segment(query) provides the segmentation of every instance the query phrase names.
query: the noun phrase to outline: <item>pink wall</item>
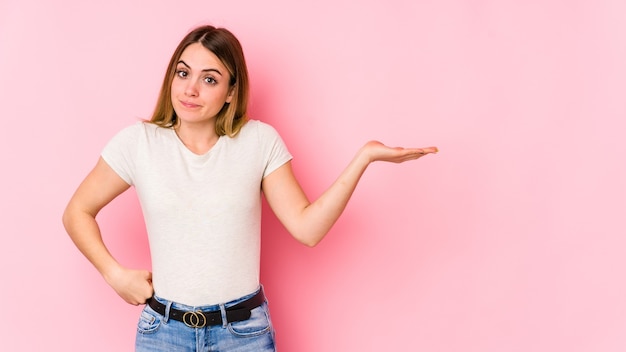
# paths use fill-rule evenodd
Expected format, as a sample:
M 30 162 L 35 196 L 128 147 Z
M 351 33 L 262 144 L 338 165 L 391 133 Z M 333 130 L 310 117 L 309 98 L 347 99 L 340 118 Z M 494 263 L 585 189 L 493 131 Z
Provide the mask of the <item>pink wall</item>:
M 195 24 L 210 23 L 231 28 L 244 44 L 253 82 L 252 116 L 275 125 L 295 155 L 295 169 L 311 198 L 317 196 L 334 178 L 364 141 L 375 138 L 392 145 L 439 146 L 441 153 L 407 165 L 374 164 L 364 177 L 346 213 L 322 244 L 312 250 L 296 244 L 268 211 L 264 215 L 263 279 L 270 298 L 281 351 L 626 351 L 626 255 L 626 159 L 626 102 L 626 4 L 618 0 L 559 1 L 277 0 L 187 1 L 134 1 L 87 2 L 83 1 L 3 0 L 0 4 L 0 94 L 4 131 L 0 144 L 1 172 L 0 223 L 2 236 L 0 341 L 12 351 L 66 350 L 131 351 L 138 308 L 124 304 L 78 252 L 62 229 L 60 215 L 73 190 L 94 164 L 103 145 L 116 131 L 150 114 L 166 62 L 179 39 Z M 147 267 L 149 262 L 141 215 L 132 191 L 104 210 L 100 218 L 110 248 L 126 266 Z

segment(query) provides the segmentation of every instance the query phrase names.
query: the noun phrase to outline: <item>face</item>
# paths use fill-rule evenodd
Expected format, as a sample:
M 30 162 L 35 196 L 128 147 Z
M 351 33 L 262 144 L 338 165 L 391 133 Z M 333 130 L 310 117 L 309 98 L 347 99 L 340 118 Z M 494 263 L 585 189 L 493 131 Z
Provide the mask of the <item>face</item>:
M 173 107 L 181 123 L 203 123 L 210 122 L 220 111 L 225 103 L 230 103 L 234 90 L 229 86 L 230 76 L 229 72 L 216 55 L 197 42 L 188 46 L 183 52 L 176 66 L 176 72 L 171 85 L 171 96 Z

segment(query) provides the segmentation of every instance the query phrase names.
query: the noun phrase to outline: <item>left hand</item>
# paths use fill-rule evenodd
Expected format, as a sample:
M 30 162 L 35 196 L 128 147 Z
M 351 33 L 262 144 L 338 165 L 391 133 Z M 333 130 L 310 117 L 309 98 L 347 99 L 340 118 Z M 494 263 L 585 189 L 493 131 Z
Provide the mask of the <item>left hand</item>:
M 370 162 L 377 161 L 384 161 L 398 163 L 417 159 L 427 154 L 436 153 L 439 151 L 436 147 L 414 148 L 389 147 L 378 141 L 370 141 L 362 147 L 361 152 L 365 154 Z

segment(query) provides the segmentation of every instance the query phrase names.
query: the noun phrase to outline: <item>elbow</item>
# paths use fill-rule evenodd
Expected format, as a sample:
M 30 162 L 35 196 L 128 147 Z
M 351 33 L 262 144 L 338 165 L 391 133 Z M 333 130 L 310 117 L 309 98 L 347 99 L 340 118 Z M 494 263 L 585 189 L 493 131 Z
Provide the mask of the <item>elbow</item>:
M 310 248 L 316 247 L 325 237 L 333 225 L 318 221 L 314 222 L 308 221 L 303 222 L 286 224 L 285 228 L 292 237 L 298 242 Z
M 70 209 L 69 211 L 69 207 L 67 207 L 64 211 L 62 215 L 61 220 L 63 225 L 66 230 L 68 229 L 72 221 L 72 215 Z
M 74 204 L 70 203 L 65 209 L 62 215 L 61 220 L 64 227 L 69 234 L 71 229 L 75 226 L 77 222 L 81 220 L 84 213 L 81 209 Z
M 316 247 L 321 241 L 323 239 L 324 235 L 314 234 L 302 234 L 298 235 L 293 233 L 293 237 L 300 243 L 310 248 Z
M 304 245 L 309 248 L 313 248 L 317 246 L 318 245 L 320 241 L 318 240 L 313 240 L 315 241 L 309 240 L 300 240 L 300 243 Z

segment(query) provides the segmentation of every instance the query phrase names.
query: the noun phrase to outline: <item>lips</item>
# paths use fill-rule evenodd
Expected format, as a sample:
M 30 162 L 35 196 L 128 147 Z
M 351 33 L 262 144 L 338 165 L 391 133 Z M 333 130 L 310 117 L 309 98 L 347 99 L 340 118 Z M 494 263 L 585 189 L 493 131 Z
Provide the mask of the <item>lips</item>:
M 191 109 L 200 107 L 200 105 L 189 102 L 181 101 L 180 102 L 183 107 Z

